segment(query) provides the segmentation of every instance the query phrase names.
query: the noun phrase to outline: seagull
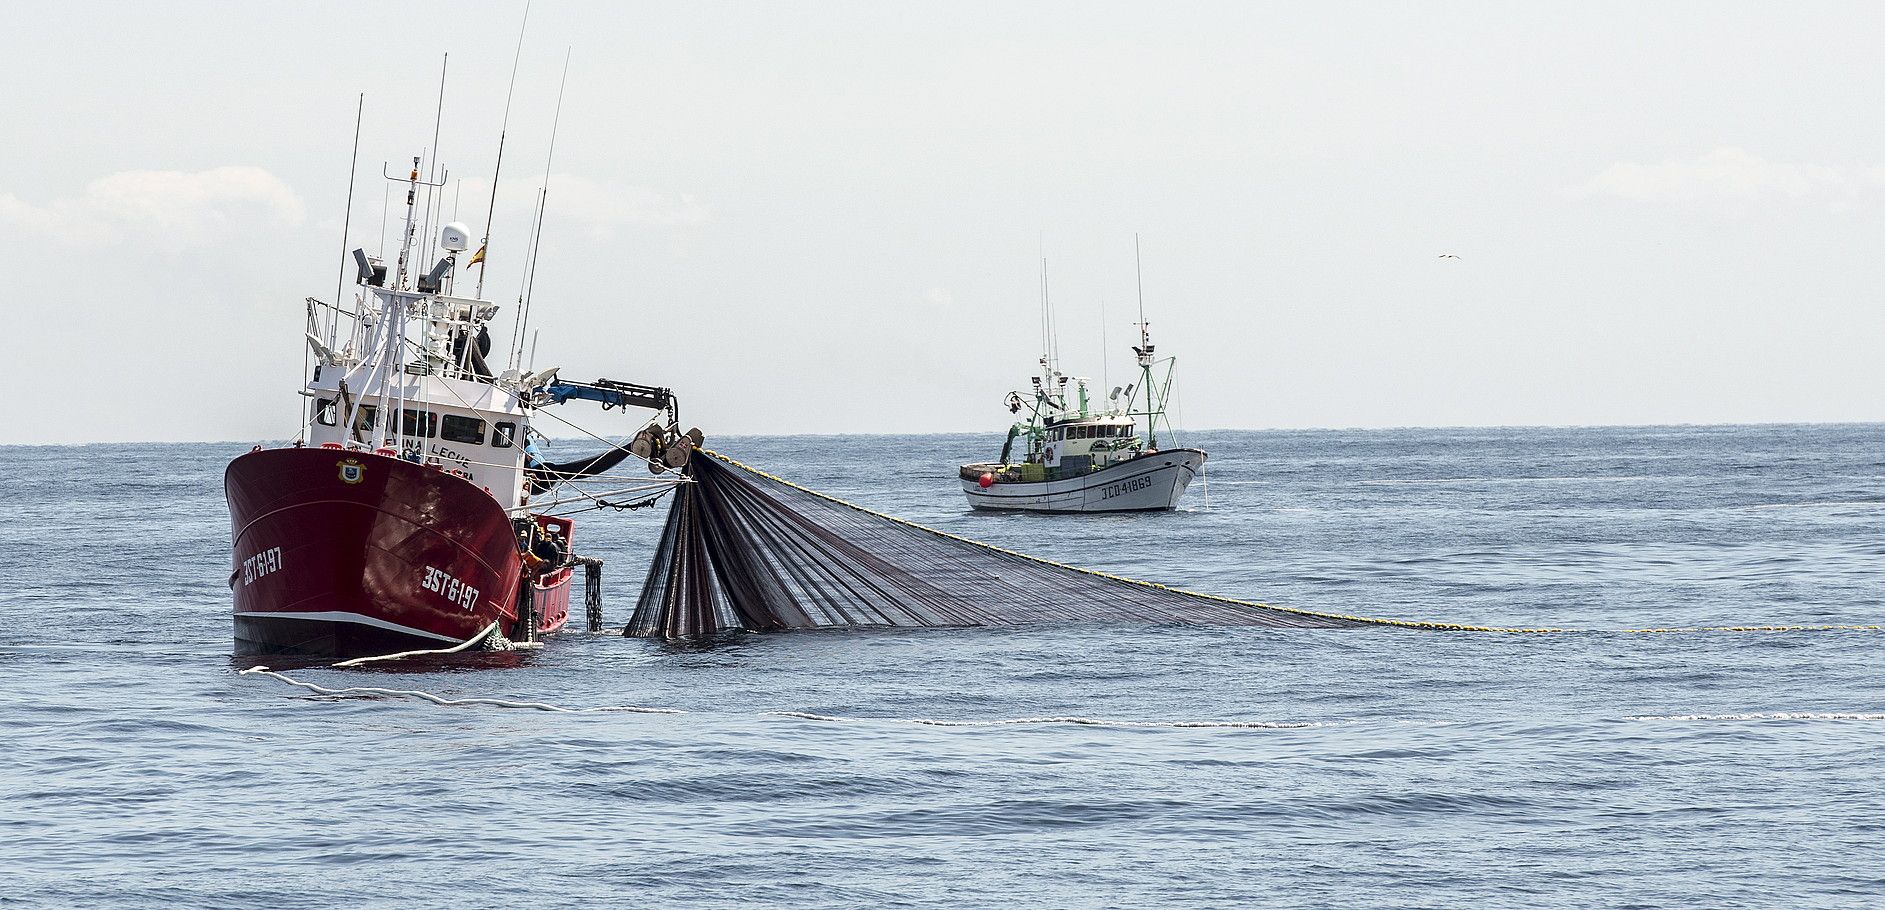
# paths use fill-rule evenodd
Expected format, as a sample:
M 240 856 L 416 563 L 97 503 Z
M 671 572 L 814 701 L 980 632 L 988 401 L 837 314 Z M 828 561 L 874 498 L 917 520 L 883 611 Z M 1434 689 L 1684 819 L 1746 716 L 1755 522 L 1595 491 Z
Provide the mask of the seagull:
M 1438 258 L 1445 259 L 1459 259 L 1462 258 L 1454 254 L 1449 253 L 1439 254 Z

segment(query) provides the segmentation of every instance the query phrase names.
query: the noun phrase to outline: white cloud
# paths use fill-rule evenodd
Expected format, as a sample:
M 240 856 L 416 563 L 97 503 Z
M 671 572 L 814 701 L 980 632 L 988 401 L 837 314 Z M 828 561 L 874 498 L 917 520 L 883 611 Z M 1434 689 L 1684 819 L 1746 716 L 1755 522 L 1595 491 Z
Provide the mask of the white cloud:
M 71 244 L 111 243 L 131 239 L 154 239 L 170 245 L 185 246 L 260 227 L 293 227 L 305 221 L 304 205 L 285 183 L 263 168 L 230 166 L 195 172 L 169 171 L 124 171 L 90 181 L 77 196 L 57 198 L 43 205 L 34 205 L 11 193 L 0 193 L 0 225 Z
M 1611 165 L 1572 192 L 1579 197 L 1604 196 L 1643 202 L 1741 206 L 1763 202 L 1823 203 L 1838 206 L 1849 205 L 1860 188 L 1874 179 L 1850 175 L 1839 168 L 1813 164 L 1794 164 L 1771 161 L 1740 148 L 1722 147 L 1691 160 L 1669 160 L 1655 164 L 1620 162 Z

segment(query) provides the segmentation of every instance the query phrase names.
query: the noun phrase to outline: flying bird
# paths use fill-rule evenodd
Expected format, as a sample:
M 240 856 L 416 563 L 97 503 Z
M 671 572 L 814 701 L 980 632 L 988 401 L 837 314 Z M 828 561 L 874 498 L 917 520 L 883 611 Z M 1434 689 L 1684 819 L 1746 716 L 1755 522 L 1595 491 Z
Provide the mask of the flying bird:
M 1448 253 L 1443 254 L 1439 254 L 1438 258 L 1445 259 L 1458 259 L 1462 258 L 1454 254 Z

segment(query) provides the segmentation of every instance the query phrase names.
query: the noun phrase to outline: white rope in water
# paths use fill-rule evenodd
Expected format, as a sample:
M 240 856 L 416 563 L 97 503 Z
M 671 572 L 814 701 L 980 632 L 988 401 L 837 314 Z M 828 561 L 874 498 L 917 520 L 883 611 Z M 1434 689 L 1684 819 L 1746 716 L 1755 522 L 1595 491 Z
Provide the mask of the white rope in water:
M 1823 721 L 1885 721 L 1885 713 L 1867 712 L 1766 712 L 1756 713 L 1662 715 L 1642 715 L 1628 718 L 1635 721 L 1793 721 L 1800 720 Z
M 334 689 L 295 679 L 261 665 L 240 671 L 238 675 L 264 675 L 326 697 L 341 698 L 366 697 L 404 697 L 421 699 L 445 707 L 485 706 L 502 708 L 527 709 L 561 713 L 602 713 L 683 714 L 688 712 L 674 709 L 615 706 L 584 708 L 571 708 L 545 703 L 486 698 L 446 698 L 422 690 L 373 687 L 353 687 Z
M 331 698 L 415 698 L 445 707 L 490 707 L 574 714 L 593 713 L 620 713 L 678 715 L 693 713 L 682 709 L 629 706 L 568 707 L 541 702 L 476 697 L 448 698 L 421 690 L 378 687 L 350 687 L 335 689 L 296 679 L 261 665 L 238 671 L 240 676 L 261 675 Z M 779 717 L 822 722 L 885 722 L 944 727 L 1028 726 L 1059 724 L 1129 728 L 1215 728 L 1294 729 L 1327 726 L 1331 724 L 1314 722 L 1215 721 L 1180 721 L 1174 722 L 1122 721 L 1070 716 L 1057 716 L 986 720 L 949 720 L 925 718 L 853 718 L 794 711 L 760 712 L 760 716 Z M 328 669 L 352 668 L 371 662 L 460 653 L 483 643 L 500 625 L 495 621 L 471 638 L 450 648 L 417 650 L 355 658 L 333 664 Z
M 1137 721 L 1071 716 L 1045 716 L 999 719 L 972 719 L 954 720 L 930 718 L 846 717 L 798 711 L 770 711 L 756 715 L 826 723 L 886 723 L 951 728 L 1067 725 L 1127 729 L 1234 729 L 1289 730 L 1358 725 L 1366 721 L 1315 722 L 1241 721 Z M 684 715 L 696 713 L 681 709 L 629 706 L 568 707 L 548 703 L 490 698 L 447 698 L 421 690 L 372 687 L 329 688 L 296 679 L 261 666 L 239 671 L 239 675 L 262 675 L 331 698 L 415 698 L 445 707 L 487 707 L 534 710 L 570 714 L 624 713 L 658 715 Z M 1885 721 L 1885 713 L 1861 712 L 1769 712 L 1763 713 L 1640 715 L 1625 718 L 1635 722 Z M 356 660 L 360 661 L 449 652 L 456 648 Z M 1455 721 L 1433 720 L 1415 724 L 1441 726 Z
M 1302 729 L 1337 725 L 1323 722 L 1210 721 L 1131 721 L 1069 716 L 1053 716 L 982 720 L 953 720 L 921 718 L 846 717 L 794 711 L 759 712 L 758 716 L 787 718 L 820 722 L 855 723 L 890 723 L 944 727 L 971 727 L 1067 725 L 1125 728 L 1177 728 Z M 681 709 L 627 706 L 567 707 L 547 703 L 490 698 L 448 698 L 421 690 L 366 687 L 329 688 L 290 677 L 261 665 L 240 671 L 238 675 L 262 675 L 331 698 L 379 698 L 400 697 L 415 698 L 446 707 L 490 707 L 574 714 L 593 713 L 620 713 L 678 715 L 696 713 Z M 417 654 L 442 653 L 446 651 L 418 652 L 355 660 L 375 660 Z
M 355 658 L 333 664 L 333 668 L 348 668 L 371 662 L 429 655 L 437 655 L 458 653 L 483 643 L 498 628 L 499 622 L 493 621 L 477 634 L 463 642 L 450 648 L 415 650 L 390 654 Z
M 860 723 L 881 722 L 940 727 L 973 727 L 1071 725 L 1120 728 L 1169 729 L 1226 728 L 1233 729 L 1301 729 L 1340 725 L 1324 722 L 1206 721 L 1130 721 L 1071 716 L 1051 716 L 982 720 L 953 720 L 926 718 L 845 717 L 797 711 L 758 712 L 760 716 L 835 723 Z M 262 675 L 331 698 L 415 698 L 446 707 L 491 707 L 575 714 L 592 713 L 620 713 L 678 715 L 694 713 L 681 709 L 628 706 L 567 707 L 548 703 L 490 698 L 448 698 L 421 690 L 374 687 L 329 688 L 297 679 L 260 665 L 240 671 L 238 675 Z M 483 641 L 498 626 L 495 622 L 472 639 L 451 648 L 412 651 L 353 659 L 334 664 L 330 668 L 347 668 L 370 662 L 419 656 L 457 653 Z
M 475 706 L 528 709 L 565 713 L 595 713 L 600 712 L 666 714 L 686 713 L 675 709 L 625 707 L 569 708 L 545 703 L 483 698 L 450 699 L 420 690 L 395 689 L 376 687 L 350 687 L 342 689 L 332 689 L 292 678 L 283 673 L 260 665 L 239 671 L 239 675 L 265 675 L 326 697 L 404 697 L 417 698 L 448 707 Z M 498 629 L 499 623 L 494 621 L 477 634 L 460 644 L 448 648 L 416 650 L 355 658 L 333 664 L 330 669 L 352 668 L 371 662 L 460 653 L 482 644 Z
M 1073 725 L 1124 728 L 1234 728 L 1261 729 L 1298 729 L 1334 726 L 1339 724 L 1324 722 L 1206 721 L 1130 721 L 1071 716 L 1051 716 L 982 720 L 952 720 L 925 718 L 852 718 L 793 711 L 763 712 L 762 716 L 772 716 L 824 722 L 887 722 L 940 727 L 981 727 L 1035 725 Z

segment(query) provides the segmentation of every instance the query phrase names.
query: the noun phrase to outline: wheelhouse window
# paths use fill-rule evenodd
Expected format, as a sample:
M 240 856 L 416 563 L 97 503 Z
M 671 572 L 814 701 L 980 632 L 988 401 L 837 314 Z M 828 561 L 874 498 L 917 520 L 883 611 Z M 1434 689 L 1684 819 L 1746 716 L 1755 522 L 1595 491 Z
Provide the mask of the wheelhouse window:
M 451 414 L 446 414 L 441 417 L 440 428 L 440 437 L 448 441 L 480 445 L 484 444 L 485 432 L 485 422 L 480 419 Z
M 403 435 L 430 438 L 437 435 L 437 413 L 412 409 L 401 409 L 401 431 Z
M 498 422 L 493 425 L 492 439 L 491 443 L 493 447 L 502 448 L 514 447 L 517 429 L 517 425 L 513 422 Z
M 315 410 L 316 419 L 321 425 L 331 427 L 336 425 L 338 419 L 336 403 L 333 399 L 318 399 Z
M 355 421 L 356 429 L 363 431 L 372 431 L 377 424 L 377 410 L 376 406 L 363 405 L 358 408 Z

